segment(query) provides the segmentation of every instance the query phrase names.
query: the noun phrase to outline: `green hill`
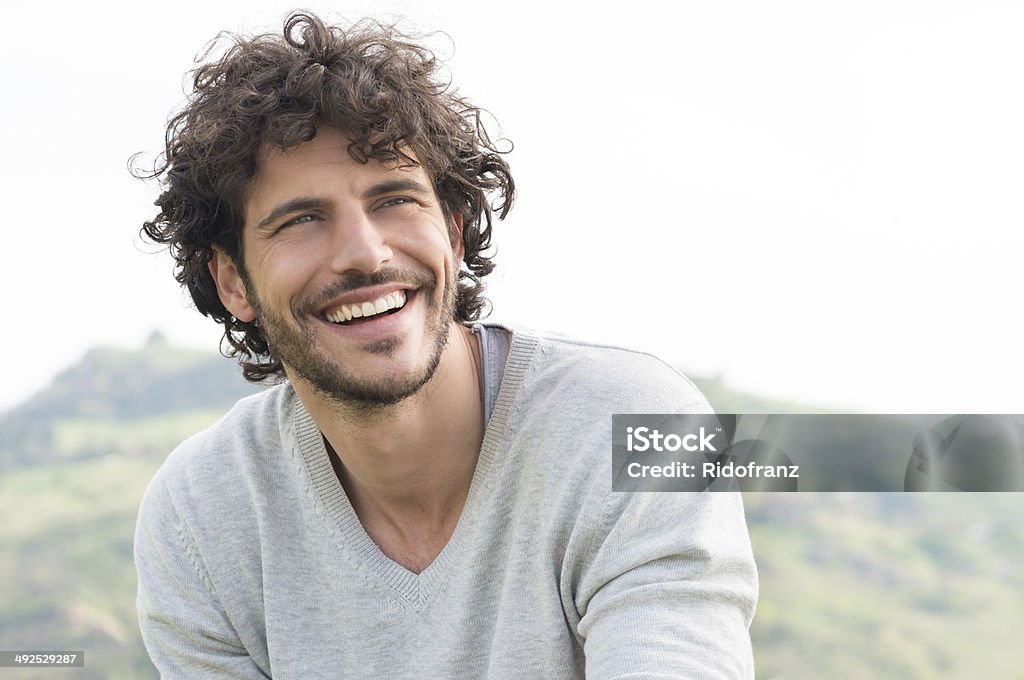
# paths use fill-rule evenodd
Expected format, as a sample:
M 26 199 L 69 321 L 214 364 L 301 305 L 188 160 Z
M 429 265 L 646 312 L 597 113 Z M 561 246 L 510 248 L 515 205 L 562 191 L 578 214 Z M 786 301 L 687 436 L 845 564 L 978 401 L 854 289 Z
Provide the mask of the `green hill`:
M 235 363 L 216 354 L 173 347 L 157 333 L 139 350 L 95 348 L 58 375 L 51 384 L 23 404 L 0 415 L 0 511 L 0 580 L 6 592 L 0 607 L 0 649 L 78 649 L 86 651 L 86 668 L 23 671 L 7 668 L 0 672 L 6 678 L 62 677 L 73 672 L 76 678 L 156 678 L 138 633 L 134 603 L 135 577 L 132 561 L 132 539 L 138 504 L 147 483 L 170 450 L 186 437 L 216 421 L 237 399 L 261 388 L 245 383 Z
M 752 632 L 759 678 L 792 680 L 805 678 L 1024 679 L 1024 651 L 1019 644 L 1024 628 L 1024 530 L 1024 494 L 996 493 L 802 493 L 790 494 L 745 494 L 748 522 L 760 576 L 761 594 Z
M 164 455 L 186 436 L 211 423 L 239 398 L 261 389 L 244 382 L 235 362 L 212 353 L 172 347 L 159 333 L 154 333 L 140 350 L 97 348 L 86 353 L 80 361 L 61 372 L 50 385 L 21 405 L 0 416 L 0 471 L 85 459 L 112 454 L 137 455 Z

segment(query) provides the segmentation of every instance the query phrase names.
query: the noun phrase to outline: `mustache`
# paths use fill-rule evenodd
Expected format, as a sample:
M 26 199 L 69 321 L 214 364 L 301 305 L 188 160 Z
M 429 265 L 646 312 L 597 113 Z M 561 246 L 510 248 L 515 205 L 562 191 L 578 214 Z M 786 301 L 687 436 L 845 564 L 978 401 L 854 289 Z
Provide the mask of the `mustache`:
M 303 301 L 300 307 L 307 312 L 314 312 L 326 305 L 335 298 L 348 292 L 367 287 L 395 283 L 416 288 L 434 289 L 438 283 L 432 273 L 405 268 L 392 267 L 383 269 L 370 273 L 354 272 L 344 275 L 311 298 Z

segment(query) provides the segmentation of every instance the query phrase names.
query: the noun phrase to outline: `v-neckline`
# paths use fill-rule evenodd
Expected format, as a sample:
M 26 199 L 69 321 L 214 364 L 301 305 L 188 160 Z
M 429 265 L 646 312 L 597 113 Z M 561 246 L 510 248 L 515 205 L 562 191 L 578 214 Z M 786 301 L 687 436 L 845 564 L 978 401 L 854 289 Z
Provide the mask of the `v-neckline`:
M 503 378 L 493 412 L 486 425 L 478 458 L 465 503 L 451 537 L 433 561 L 417 575 L 387 556 L 366 532 L 335 472 L 320 431 L 297 395 L 292 390 L 293 410 L 292 424 L 297 444 L 297 454 L 308 472 L 328 528 L 340 542 L 342 550 L 351 556 L 360 570 L 379 580 L 395 593 L 402 604 L 418 611 L 426 605 L 453 564 L 466 535 L 472 533 L 472 527 L 480 513 L 477 509 L 487 496 L 485 490 L 490 486 L 492 469 L 507 434 L 509 419 L 523 377 L 537 344 L 536 337 L 514 331 Z

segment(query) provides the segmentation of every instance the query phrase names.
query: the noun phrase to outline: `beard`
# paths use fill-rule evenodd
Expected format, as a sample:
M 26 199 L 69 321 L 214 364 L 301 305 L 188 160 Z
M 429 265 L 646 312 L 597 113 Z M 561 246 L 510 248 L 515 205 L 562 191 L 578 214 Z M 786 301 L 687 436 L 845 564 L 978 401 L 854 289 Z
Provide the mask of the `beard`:
M 302 320 L 297 327 L 261 301 L 246 273 L 242 274 L 258 324 L 265 336 L 271 351 L 298 377 L 310 385 L 317 394 L 339 406 L 364 411 L 394 405 L 414 394 L 430 381 L 438 366 L 448 339 L 450 324 L 455 319 L 456 281 L 446 281 L 440 303 L 436 303 L 434 294 L 438 283 L 435 277 L 407 270 L 390 269 L 370 274 L 351 274 L 314 298 L 301 301 L 296 306 L 302 312 L 294 317 Z M 360 377 L 317 347 L 314 329 L 317 321 L 309 321 L 315 311 L 342 293 L 364 287 L 385 284 L 392 282 L 410 284 L 417 288 L 417 298 L 423 297 L 427 302 L 427 326 L 425 335 L 431 347 L 424 366 L 404 376 L 393 374 L 383 379 Z M 383 356 L 392 356 L 399 345 L 399 339 L 389 338 L 362 346 L 362 351 Z

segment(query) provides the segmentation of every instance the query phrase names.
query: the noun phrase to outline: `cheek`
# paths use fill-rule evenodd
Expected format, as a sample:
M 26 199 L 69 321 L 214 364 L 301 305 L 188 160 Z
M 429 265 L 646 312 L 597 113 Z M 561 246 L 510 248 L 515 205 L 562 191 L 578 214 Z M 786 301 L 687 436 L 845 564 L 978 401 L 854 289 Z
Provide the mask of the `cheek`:
M 461 243 L 454 248 L 449 239 L 449 233 L 443 226 L 435 225 L 425 229 L 421 228 L 418 232 L 394 233 L 390 241 L 391 247 L 405 259 L 410 259 L 433 270 L 446 270 L 450 268 L 453 261 L 457 263 L 461 261 Z
M 288 261 L 284 259 L 266 258 L 263 262 L 263 267 L 259 275 L 253 282 L 255 289 L 254 293 L 263 308 L 279 315 L 283 313 L 294 313 L 298 301 L 307 293 L 305 286 L 308 280 L 308 273 L 304 268 L 301 260 Z

